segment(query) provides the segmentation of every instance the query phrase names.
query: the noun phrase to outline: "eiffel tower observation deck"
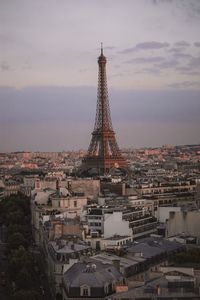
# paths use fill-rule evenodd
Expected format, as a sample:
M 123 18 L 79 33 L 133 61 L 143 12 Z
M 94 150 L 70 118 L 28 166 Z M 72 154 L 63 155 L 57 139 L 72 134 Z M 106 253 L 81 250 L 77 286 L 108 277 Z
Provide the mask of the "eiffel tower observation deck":
M 82 166 L 83 171 L 95 170 L 96 168 L 96 173 L 102 175 L 108 174 L 112 168 L 127 169 L 127 164 L 121 153 L 116 140 L 115 133 L 113 129 L 110 112 L 108 93 L 106 73 L 106 66 L 107 60 L 103 53 L 103 48 L 101 45 L 101 53 L 98 59 L 99 70 L 98 75 L 98 81 L 97 102 L 96 115 L 94 128 L 91 140 L 86 157 L 83 159 Z

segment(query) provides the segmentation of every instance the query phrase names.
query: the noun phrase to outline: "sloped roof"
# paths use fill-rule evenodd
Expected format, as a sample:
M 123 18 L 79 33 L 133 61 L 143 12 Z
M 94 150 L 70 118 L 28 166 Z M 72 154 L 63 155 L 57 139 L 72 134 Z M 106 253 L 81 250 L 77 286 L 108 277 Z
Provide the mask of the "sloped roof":
M 133 243 L 132 245 L 128 247 L 127 251 L 130 253 L 141 253 L 143 258 L 150 258 L 154 256 L 158 255 L 165 252 L 169 253 L 182 247 L 182 244 L 179 243 L 175 241 L 171 241 L 161 238 L 149 237 L 137 241 L 137 243 Z
M 91 287 L 102 287 L 107 283 L 113 281 L 118 281 L 122 276 L 120 272 L 113 266 L 103 264 L 98 262 L 99 263 L 93 264 L 89 263 L 89 264 L 79 262 L 75 264 L 70 268 L 70 269 L 65 272 L 63 276 L 64 278 L 64 282 L 66 282 L 72 287 L 79 287 L 83 285 L 87 285 Z

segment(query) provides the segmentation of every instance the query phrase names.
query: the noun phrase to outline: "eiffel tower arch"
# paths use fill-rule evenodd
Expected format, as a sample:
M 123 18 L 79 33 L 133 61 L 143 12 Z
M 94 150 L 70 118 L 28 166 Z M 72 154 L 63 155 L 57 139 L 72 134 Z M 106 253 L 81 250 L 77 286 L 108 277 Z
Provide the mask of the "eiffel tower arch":
M 92 135 L 91 141 L 86 155 L 82 162 L 81 170 L 85 171 L 93 169 L 97 169 L 97 174 L 107 174 L 113 168 L 127 169 L 127 164 L 125 159 L 124 159 L 118 146 L 112 124 L 109 103 L 107 83 L 106 72 L 106 66 L 107 60 L 103 53 L 103 49 L 101 46 L 101 53 L 98 59 L 99 70 L 98 75 L 98 81 L 97 102 L 96 115 L 94 129 Z

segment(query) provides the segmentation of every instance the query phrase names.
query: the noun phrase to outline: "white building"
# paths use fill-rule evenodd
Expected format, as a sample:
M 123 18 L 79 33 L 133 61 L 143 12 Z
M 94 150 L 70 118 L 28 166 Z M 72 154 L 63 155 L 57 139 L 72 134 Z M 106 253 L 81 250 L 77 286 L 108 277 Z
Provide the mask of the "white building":
M 127 221 L 122 218 L 123 214 L 122 211 L 116 211 L 118 212 L 109 213 L 105 213 L 104 218 L 104 238 L 108 238 L 113 236 L 115 235 L 128 236 L 132 236 L 132 230 L 129 226 L 129 221 Z
M 181 210 L 181 208 L 180 207 L 166 206 L 158 206 L 157 211 L 157 217 L 159 222 L 161 223 L 165 223 L 169 218 L 170 212 L 180 212 Z

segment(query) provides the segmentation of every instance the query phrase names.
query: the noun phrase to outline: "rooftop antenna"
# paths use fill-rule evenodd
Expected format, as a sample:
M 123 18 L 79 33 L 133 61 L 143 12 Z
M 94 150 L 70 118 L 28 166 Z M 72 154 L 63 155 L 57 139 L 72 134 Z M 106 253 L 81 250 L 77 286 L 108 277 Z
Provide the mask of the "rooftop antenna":
M 103 42 L 101 42 L 101 55 L 103 55 Z

